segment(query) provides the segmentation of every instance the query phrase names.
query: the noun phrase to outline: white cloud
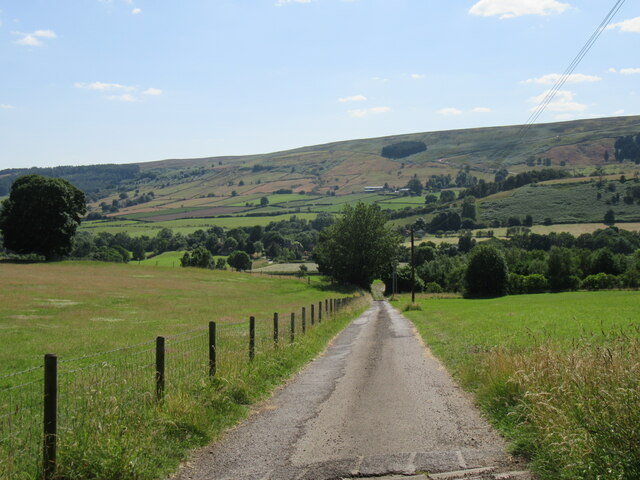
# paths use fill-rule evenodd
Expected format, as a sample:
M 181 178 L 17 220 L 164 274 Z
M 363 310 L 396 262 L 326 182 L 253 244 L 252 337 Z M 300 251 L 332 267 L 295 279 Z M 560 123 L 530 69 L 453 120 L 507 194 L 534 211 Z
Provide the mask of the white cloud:
M 8 104 L 0 104 L 0 109 L 14 109 L 15 107 L 15 106 Z
M 640 33 L 640 17 L 635 17 L 635 18 L 624 20 L 624 21 L 609 25 L 606 30 L 618 29 L 623 32 Z
M 521 83 L 532 84 L 530 83 L 540 84 L 553 85 L 563 76 L 554 72 L 553 74 L 548 74 L 538 78 L 532 78 L 524 81 Z M 572 74 L 566 77 L 565 83 L 572 83 L 595 82 L 600 81 L 603 79 L 597 76 L 581 74 Z
M 426 78 L 426 75 L 424 74 L 419 74 L 413 73 L 415 74 L 411 74 L 411 78 L 415 80 L 420 80 Z
M 501 20 L 526 15 L 549 15 L 555 13 L 560 14 L 570 8 L 570 5 L 566 3 L 561 3 L 555 0 L 480 0 L 470 8 L 469 13 L 473 15 L 483 16 L 487 17 L 492 16 L 499 16 Z
M 588 106 L 574 101 L 575 93 L 567 90 L 559 90 L 548 104 L 546 110 L 554 112 L 582 112 L 588 109 Z M 530 102 L 537 104 L 530 111 L 536 111 L 541 108 L 541 104 L 549 93 L 549 89 L 540 95 L 530 99 Z
M 17 32 L 11 32 L 15 35 L 21 36 L 21 38 L 13 42 L 20 45 L 31 46 L 41 46 L 44 44 L 41 39 L 45 38 L 48 39 L 53 39 L 58 38 L 54 31 L 50 30 L 37 30 L 31 33 Z
M 290 3 L 310 3 L 314 0 L 277 0 L 276 4 L 275 5 L 279 7 Z
M 141 13 L 142 13 L 142 9 L 140 8 L 135 8 L 134 9 L 133 8 L 131 12 L 133 15 L 137 15 Z
M 342 103 L 353 102 L 357 102 L 366 101 L 367 99 L 368 98 L 363 95 L 356 95 L 352 96 L 340 98 L 337 100 Z
M 131 92 L 136 90 L 136 87 L 123 85 L 115 83 L 94 82 L 88 84 L 80 82 L 77 82 L 73 84 L 77 88 L 90 90 L 101 91 L 127 91 Z
M 110 100 L 128 102 L 135 102 L 138 100 L 137 99 L 134 95 L 127 93 L 119 95 L 113 95 L 106 97 Z
M 361 109 L 349 110 L 349 115 L 356 118 L 361 118 L 366 117 L 371 115 L 380 114 L 386 113 L 391 111 L 391 108 L 386 106 L 382 107 L 375 107 L 367 109 Z
M 140 101 L 138 94 L 149 96 L 158 96 L 162 95 L 163 91 L 157 88 L 149 88 L 142 90 L 135 86 L 131 86 L 115 83 L 96 82 L 88 83 L 77 82 L 73 84 L 76 88 L 100 92 L 107 94 L 110 94 L 104 97 L 109 100 L 128 102 L 135 102 Z
M 625 111 L 624 109 L 619 109 L 621 110 L 618 110 L 612 113 L 615 115 L 619 116 L 624 115 Z
M 460 115 L 464 112 L 456 108 L 452 107 L 448 107 L 437 111 L 438 114 L 446 116 L 455 116 Z
M 491 113 L 492 111 L 492 109 L 491 108 L 483 107 L 474 107 L 476 108 L 472 109 L 472 113 Z
M 609 67 L 608 72 L 613 73 L 617 73 L 625 75 L 640 74 L 640 68 L 624 68 L 622 69 L 610 68 Z

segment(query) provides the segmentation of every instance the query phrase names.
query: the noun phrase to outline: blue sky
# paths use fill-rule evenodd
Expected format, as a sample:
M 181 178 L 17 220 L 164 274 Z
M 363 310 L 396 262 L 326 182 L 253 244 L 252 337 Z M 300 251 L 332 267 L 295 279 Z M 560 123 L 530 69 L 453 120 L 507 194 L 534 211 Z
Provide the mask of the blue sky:
M 568 65 L 612 6 L 613 0 L 237 0 L 0 0 L 0 168 L 151 161 L 160 159 L 262 153 L 340 140 L 427 131 L 525 123 L 539 99 Z M 539 121 L 640 114 L 640 3 L 628 0 Z

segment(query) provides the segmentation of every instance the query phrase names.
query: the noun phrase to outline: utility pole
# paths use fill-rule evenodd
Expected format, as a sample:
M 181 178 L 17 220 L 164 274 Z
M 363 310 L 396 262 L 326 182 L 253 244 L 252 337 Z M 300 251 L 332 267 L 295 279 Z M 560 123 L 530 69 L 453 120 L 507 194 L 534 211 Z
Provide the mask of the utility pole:
M 412 304 L 416 303 L 415 302 L 415 276 L 414 253 L 414 230 L 412 226 L 411 231 L 411 260 L 410 258 L 411 264 L 411 286 Z

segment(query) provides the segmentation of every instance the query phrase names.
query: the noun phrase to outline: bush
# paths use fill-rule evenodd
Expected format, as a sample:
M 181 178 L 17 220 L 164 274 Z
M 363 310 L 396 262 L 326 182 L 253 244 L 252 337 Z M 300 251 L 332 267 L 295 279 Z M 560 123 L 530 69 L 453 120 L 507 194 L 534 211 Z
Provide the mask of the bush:
M 582 288 L 589 290 L 595 290 L 614 289 L 618 288 L 623 284 L 619 276 L 603 273 L 588 275 L 582 282 Z
M 540 293 L 548 290 L 549 286 L 548 281 L 544 275 L 538 274 L 532 274 L 524 277 L 524 287 L 526 293 Z
M 441 293 L 443 292 L 443 288 L 436 282 L 428 282 L 424 290 L 428 293 Z

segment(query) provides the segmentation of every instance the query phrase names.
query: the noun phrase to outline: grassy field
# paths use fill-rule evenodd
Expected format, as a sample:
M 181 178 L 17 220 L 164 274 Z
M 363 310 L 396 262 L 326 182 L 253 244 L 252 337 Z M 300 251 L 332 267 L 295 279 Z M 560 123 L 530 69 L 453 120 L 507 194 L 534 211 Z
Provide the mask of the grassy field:
M 266 226 L 270 223 L 289 219 L 292 215 L 309 220 L 315 219 L 318 214 L 310 213 L 297 213 L 259 217 L 231 217 L 219 218 L 185 219 L 160 222 L 108 221 L 101 220 L 82 222 L 80 229 L 94 233 L 107 232 L 114 234 L 122 232 L 126 232 L 133 236 L 139 236 L 143 235 L 154 236 L 163 228 L 170 228 L 176 233 L 188 234 L 200 229 L 205 229 L 217 226 L 228 229 L 258 225 Z
M 308 269 L 309 273 L 318 273 L 318 267 L 316 263 L 310 262 L 304 263 L 294 263 L 272 264 L 259 268 L 253 270 L 253 272 L 260 273 L 287 273 L 285 274 L 295 273 L 300 271 L 300 266 L 305 265 Z
M 406 312 L 433 351 L 466 388 L 475 392 L 477 400 L 492 420 L 513 443 L 514 451 L 530 458 L 542 479 L 636 479 L 640 474 L 640 432 L 637 427 L 640 420 L 640 293 L 633 291 L 606 291 L 513 296 L 481 300 L 421 296 L 418 301 L 422 310 Z M 408 303 L 409 297 L 403 296 L 396 305 L 400 307 Z
M 190 269 L 165 269 L 97 264 L 66 263 L 38 265 L 4 265 L 1 286 L 8 299 L 0 308 L 0 327 L 3 345 L 0 355 L 0 478 L 10 480 L 40 478 L 42 443 L 42 367 L 14 373 L 15 369 L 40 364 L 43 351 L 58 353 L 58 466 L 55 479 L 148 480 L 166 478 L 192 448 L 205 445 L 248 414 L 250 405 L 268 396 L 274 388 L 316 356 L 337 333 L 370 302 L 368 295 L 359 296 L 337 313 L 324 314 L 321 324 L 307 316 L 306 333 L 302 332 L 300 308 L 324 299 L 345 296 L 316 281 L 312 286 L 295 279 L 256 278 L 248 275 Z M 160 400 L 155 386 L 155 335 L 165 336 L 166 369 L 165 386 Z M 210 376 L 208 322 L 216 320 L 216 372 Z M 250 362 L 248 314 L 256 315 L 255 358 Z M 272 312 L 281 312 L 281 335 L 278 347 L 273 343 Z M 289 315 L 289 311 L 298 313 L 295 341 L 290 338 Z
M 63 357 L 74 357 L 121 347 L 153 339 L 158 335 L 171 335 L 206 326 L 209 321 L 227 322 L 245 320 L 251 315 L 267 317 L 273 311 L 289 311 L 327 296 L 324 285 L 315 280 L 310 287 L 305 281 L 294 279 L 276 279 L 232 272 L 176 268 L 159 271 L 153 267 L 84 262 L 63 262 L 65 263 L 23 265 L 3 264 L 0 288 L 5 299 L 0 306 L 0 325 L 3 347 L 0 351 L 0 375 L 42 364 L 43 353 L 56 353 Z

